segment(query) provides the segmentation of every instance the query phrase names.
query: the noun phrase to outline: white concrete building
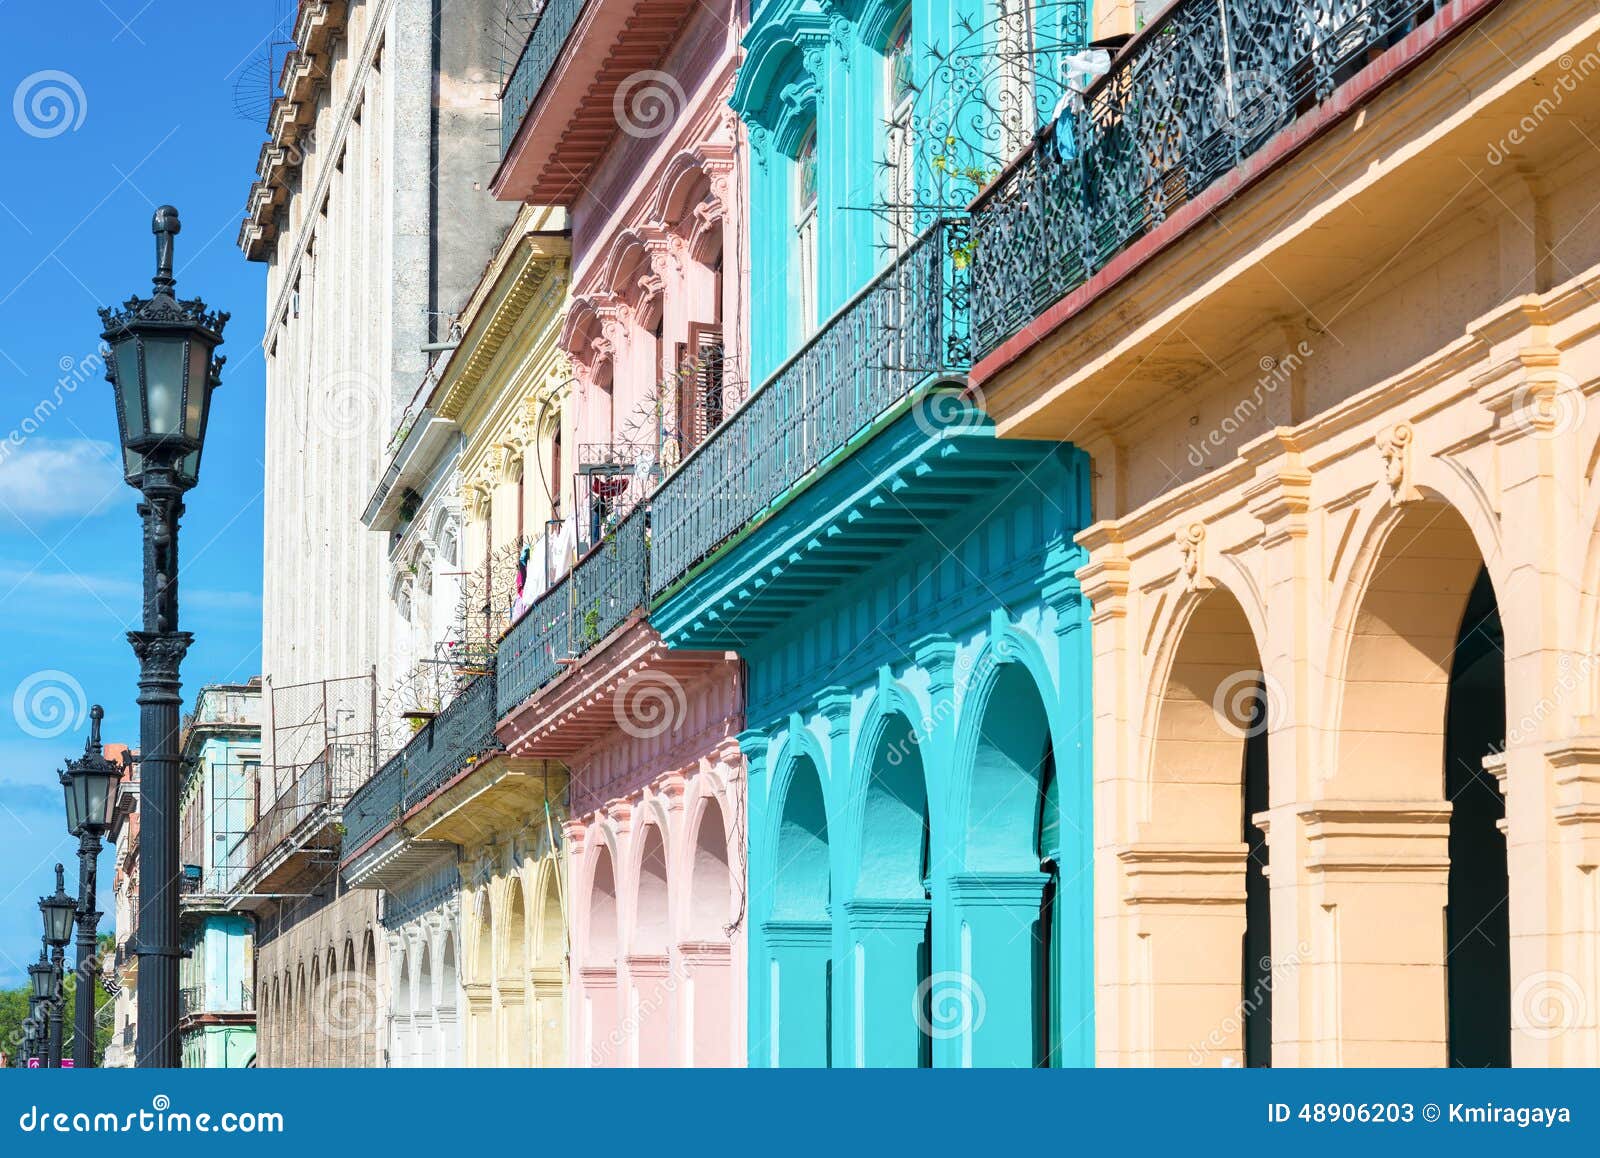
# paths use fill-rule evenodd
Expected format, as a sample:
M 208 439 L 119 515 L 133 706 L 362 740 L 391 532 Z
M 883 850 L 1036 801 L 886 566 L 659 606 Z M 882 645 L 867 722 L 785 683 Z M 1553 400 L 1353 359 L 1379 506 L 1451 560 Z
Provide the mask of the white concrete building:
M 387 615 L 388 573 L 384 543 L 361 526 L 361 517 L 391 453 L 391 437 L 450 322 L 443 310 L 465 299 L 512 214 L 483 191 L 497 161 L 499 56 L 504 0 L 302 0 L 284 69 L 239 241 L 247 257 L 267 264 L 263 638 L 262 663 L 268 719 L 263 737 L 264 791 L 238 903 L 256 913 L 260 932 L 257 970 L 263 1064 L 383 1064 L 385 1048 L 381 993 L 386 940 L 378 927 L 378 894 L 347 891 L 325 853 L 337 843 L 339 808 L 386 754 L 377 705 L 410 662 Z M 297 703 L 317 703 L 312 724 L 287 751 L 283 705 L 287 690 L 323 686 L 322 693 L 290 696 Z

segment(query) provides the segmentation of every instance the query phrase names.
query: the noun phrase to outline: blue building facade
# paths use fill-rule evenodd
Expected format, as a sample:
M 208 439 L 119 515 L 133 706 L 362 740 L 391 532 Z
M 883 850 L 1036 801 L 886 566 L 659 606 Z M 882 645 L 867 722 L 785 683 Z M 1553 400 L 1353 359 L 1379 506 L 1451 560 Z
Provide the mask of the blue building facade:
M 747 731 L 739 738 L 749 769 L 749 1061 L 753 1066 L 1084 1065 L 1093 1061 L 1089 625 L 1075 573 L 1084 557 L 1073 536 L 1090 522 L 1088 462 L 1073 446 L 1001 439 L 965 385 L 970 240 L 959 209 L 1059 98 L 1050 81 L 1063 43 L 1081 43 L 1085 5 L 902 4 L 769 1 L 755 10 L 733 99 L 751 139 L 752 368 L 760 384 L 749 402 L 664 484 L 653 502 L 652 621 L 671 648 L 736 650 L 748 665 Z

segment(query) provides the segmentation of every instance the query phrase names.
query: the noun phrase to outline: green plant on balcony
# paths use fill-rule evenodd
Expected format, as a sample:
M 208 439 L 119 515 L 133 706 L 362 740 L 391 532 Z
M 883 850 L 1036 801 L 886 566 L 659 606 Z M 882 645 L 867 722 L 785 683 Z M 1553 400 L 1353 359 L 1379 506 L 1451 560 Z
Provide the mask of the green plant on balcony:
M 585 611 L 582 619 L 581 634 L 581 647 L 586 648 L 591 647 L 598 643 L 600 638 L 600 606 L 597 598 L 592 606 Z

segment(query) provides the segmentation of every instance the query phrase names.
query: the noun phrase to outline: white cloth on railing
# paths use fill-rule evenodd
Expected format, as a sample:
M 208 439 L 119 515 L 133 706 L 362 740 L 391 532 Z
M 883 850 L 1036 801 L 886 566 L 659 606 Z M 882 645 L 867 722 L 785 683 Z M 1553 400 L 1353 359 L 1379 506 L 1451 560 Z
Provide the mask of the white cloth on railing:
M 1077 152 L 1076 120 L 1085 110 L 1084 95 L 1095 82 L 1110 70 L 1112 55 L 1104 49 L 1089 48 L 1070 54 L 1062 60 L 1063 93 L 1052 115 L 1054 148 L 1059 159 L 1069 160 L 1075 157 Z

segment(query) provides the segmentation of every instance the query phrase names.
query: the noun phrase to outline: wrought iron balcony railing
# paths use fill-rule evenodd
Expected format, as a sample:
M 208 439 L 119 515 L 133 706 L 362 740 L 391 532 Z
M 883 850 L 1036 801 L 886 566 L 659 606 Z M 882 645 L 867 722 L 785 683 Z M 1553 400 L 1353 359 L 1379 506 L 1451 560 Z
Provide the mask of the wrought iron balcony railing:
M 501 641 L 497 654 L 497 715 L 502 717 L 560 673 L 565 662 L 576 659 L 594 647 L 646 600 L 649 567 L 648 512 L 641 507 L 627 516 L 564 577 L 532 605 Z
M 969 365 L 967 334 L 967 232 L 964 220 L 939 220 L 841 310 L 704 440 L 663 483 L 652 500 L 651 595 L 664 591 L 900 400 L 929 379 L 963 374 Z
M 501 155 L 507 152 L 525 116 L 537 100 L 585 6 L 586 0 L 546 0 L 501 94 Z
M 1447 0 L 1185 0 L 1164 12 L 1086 93 L 1076 111 L 1059 119 L 972 208 L 972 333 L 975 357 L 983 357 L 1249 156 L 1303 113 L 1325 101 L 1372 58 L 1442 10 Z
M 428 722 L 350 799 L 343 810 L 343 848 L 347 854 L 359 848 L 384 829 L 398 821 L 412 805 L 423 800 L 470 761 L 500 748 L 494 732 L 496 720 L 496 677 L 492 671 L 472 679 L 441 712 Z

